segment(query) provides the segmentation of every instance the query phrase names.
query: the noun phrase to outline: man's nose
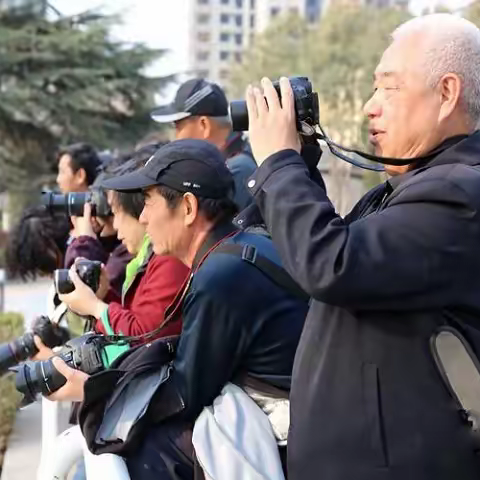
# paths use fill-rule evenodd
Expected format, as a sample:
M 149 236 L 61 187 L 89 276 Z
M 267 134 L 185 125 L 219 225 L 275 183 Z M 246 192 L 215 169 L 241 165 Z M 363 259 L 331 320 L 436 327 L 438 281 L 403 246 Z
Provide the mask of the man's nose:
M 375 94 L 370 97 L 370 98 L 365 104 L 363 108 L 364 115 L 370 118 L 376 117 L 380 116 L 381 112 L 381 109 L 379 103 L 375 98 Z

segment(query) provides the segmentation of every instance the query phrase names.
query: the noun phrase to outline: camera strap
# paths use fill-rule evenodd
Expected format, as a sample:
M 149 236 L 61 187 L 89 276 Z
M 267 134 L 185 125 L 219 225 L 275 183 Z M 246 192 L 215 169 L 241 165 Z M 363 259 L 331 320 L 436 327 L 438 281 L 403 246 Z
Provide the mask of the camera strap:
M 188 292 L 193 279 L 194 275 L 206 259 L 223 241 L 232 236 L 239 231 L 231 222 L 225 222 L 214 227 L 210 233 L 195 257 L 192 266 L 192 271 L 178 292 L 171 304 L 166 308 L 164 320 L 161 325 L 152 331 L 138 336 L 128 336 L 114 335 L 106 336 L 105 341 L 118 344 L 143 343 L 152 340 L 159 335 L 164 328 L 181 314 L 181 309 L 184 299 Z
M 322 134 L 314 133 L 316 139 L 324 141 L 332 154 L 348 163 L 363 169 L 374 171 L 384 171 L 384 167 L 363 163 L 355 159 L 350 157 L 342 152 L 350 153 L 361 157 L 366 160 L 386 165 L 401 166 L 405 166 L 415 162 L 427 163 L 435 158 L 439 154 L 451 146 L 448 138 L 441 145 L 434 149 L 426 155 L 413 158 L 400 158 L 382 157 L 370 154 L 354 149 L 342 146 L 332 141 L 326 134 L 321 126 L 319 124 L 319 129 Z
M 310 297 L 293 279 L 284 268 L 262 255 L 258 253 L 256 247 L 246 244 L 223 243 L 214 250 L 214 254 L 221 253 L 233 255 L 254 266 L 270 279 L 274 283 L 290 293 L 294 296 L 306 302 L 310 302 Z

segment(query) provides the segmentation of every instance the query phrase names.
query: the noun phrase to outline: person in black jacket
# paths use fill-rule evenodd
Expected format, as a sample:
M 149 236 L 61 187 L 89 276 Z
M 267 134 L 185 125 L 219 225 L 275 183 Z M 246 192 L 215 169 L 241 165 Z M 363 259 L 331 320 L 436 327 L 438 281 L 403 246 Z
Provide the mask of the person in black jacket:
M 468 21 L 448 14 L 418 17 L 397 28 L 375 72 L 374 93 L 364 108 L 369 121 L 370 139 L 378 156 L 412 159 L 407 167 L 386 166 L 391 179 L 367 193 L 345 219 L 338 216 L 323 187 L 314 181 L 300 154 L 300 141 L 296 130 L 293 94 L 287 79 L 281 79 L 281 103 L 269 79 L 262 80 L 263 90 L 247 88 L 251 146 L 259 168 L 248 183 L 287 270 L 313 299 L 294 365 L 291 398 L 291 424 L 288 453 L 289 480 L 471 480 L 480 478 L 480 458 L 467 417 L 442 378 L 432 347 L 437 332 L 447 325 L 463 335 L 475 355 L 480 356 L 480 132 L 474 130 L 480 117 L 480 31 Z
M 130 476 L 136 479 L 193 479 L 192 425 L 204 407 L 210 406 L 228 381 L 245 384 L 251 381 L 260 382 L 265 388 L 283 391 L 288 396 L 294 357 L 308 308 L 308 298 L 281 268 L 279 258 L 268 236 L 239 230 L 231 223 L 237 208 L 232 199 L 233 179 L 218 149 L 206 141 L 188 139 L 174 141 L 158 150 L 141 170 L 105 181 L 105 188 L 120 191 L 145 191 L 145 206 L 139 220 L 145 224 L 155 254 L 171 254 L 192 269 L 192 275 L 166 313 L 165 326 L 182 314 L 183 326 L 168 379 L 156 391 L 145 414 L 147 428 L 137 427 L 134 439 L 124 442 L 103 442 L 96 447 L 127 457 Z M 86 374 L 71 369 L 57 359 L 55 365 L 69 380 L 66 385 L 52 395 L 54 399 L 85 400 L 80 417 L 83 432 L 90 438 L 88 430 L 99 422 L 83 422 L 93 404 L 91 395 L 100 389 L 95 376 L 88 380 Z

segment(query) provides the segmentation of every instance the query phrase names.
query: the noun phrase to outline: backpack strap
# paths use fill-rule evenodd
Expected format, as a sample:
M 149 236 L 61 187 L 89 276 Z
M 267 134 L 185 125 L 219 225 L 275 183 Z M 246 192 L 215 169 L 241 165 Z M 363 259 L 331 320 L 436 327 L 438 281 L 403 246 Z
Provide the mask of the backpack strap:
M 309 302 L 310 298 L 284 269 L 280 266 L 266 257 L 258 253 L 258 250 L 254 246 L 247 244 L 222 243 L 214 249 L 212 253 L 222 253 L 232 255 L 239 257 L 244 261 L 256 267 L 272 281 L 282 288 L 286 290 L 293 295 L 306 302 Z
M 456 329 L 450 326 L 442 326 L 431 338 L 430 345 L 434 360 L 444 383 L 458 407 L 461 418 L 469 425 L 473 432 L 476 444 L 480 446 L 480 362 L 466 338 Z

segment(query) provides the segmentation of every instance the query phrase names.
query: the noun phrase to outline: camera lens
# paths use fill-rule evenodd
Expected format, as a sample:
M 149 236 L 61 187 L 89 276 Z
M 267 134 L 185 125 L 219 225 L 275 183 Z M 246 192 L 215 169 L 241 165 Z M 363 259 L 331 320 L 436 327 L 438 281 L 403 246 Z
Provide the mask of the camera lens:
M 83 212 L 85 203 L 90 201 L 91 193 L 87 192 L 79 193 L 57 194 L 50 192 L 42 193 L 41 203 L 45 205 L 50 212 L 63 212 L 70 216 L 83 216 Z
M 73 283 L 70 278 L 68 269 L 57 269 L 54 273 L 54 283 L 55 289 L 58 294 L 66 294 L 70 293 L 74 291 L 75 287 Z
M 241 100 L 231 102 L 229 108 L 232 125 L 232 130 L 239 132 L 248 130 L 249 123 L 247 106 L 245 101 Z
M 0 346 L 0 375 L 7 373 L 8 369 L 18 364 L 18 362 L 11 348 L 11 344 L 5 343 Z
M 25 360 L 29 357 L 33 355 L 38 351 L 34 343 L 32 332 L 28 332 L 9 343 L 0 344 L 0 376 L 5 374 L 10 368 Z
M 66 383 L 66 379 L 53 365 L 52 358 L 46 361 L 34 362 L 26 362 L 18 368 L 15 380 L 15 385 L 17 390 L 24 395 L 23 405 L 34 402 L 37 394 L 49 395 L 57 390 Z
M 67 193 L 68 201 L 68 216 L 83 216 L 84 208 L 85 203 L 89 202 L 91 197 L 91 193 Z

